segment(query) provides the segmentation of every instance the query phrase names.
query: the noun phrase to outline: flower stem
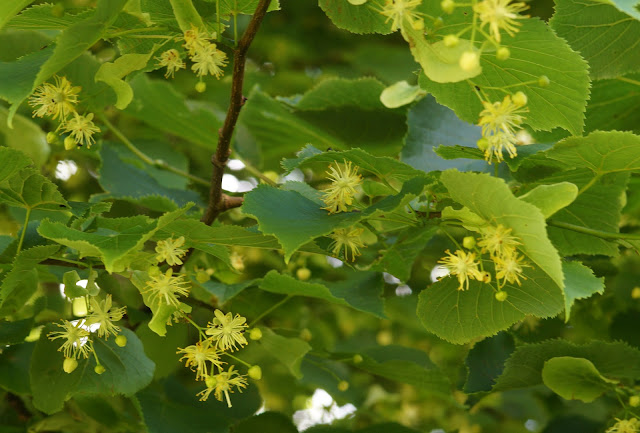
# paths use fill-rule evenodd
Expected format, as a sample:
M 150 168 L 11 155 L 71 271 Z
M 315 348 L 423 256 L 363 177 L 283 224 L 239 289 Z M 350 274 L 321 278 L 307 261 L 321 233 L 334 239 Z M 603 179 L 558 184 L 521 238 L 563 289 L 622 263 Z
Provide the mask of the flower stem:
M 294 296 L 290 294 L 283 299 L 266 310 L 262 313 L 250 323 L 249 322 L 249 327 L 254 327 L 257 322 L 270 313 L 282 305 Z
M 550 226 L 567 229 L 573 231 L 598 237 L 604 239 L 619 239 L 640 240 L 640 234 L 635 234 L 615 233 L 602 231 L 576 225 L 568 223 L 557 221 L 550 220 L 546 222 Z
M 27 227 L 30 217 L 31 212 L 31 208 L 27 208 L 26 210 L 26 214 L 25 219 L 17 248 L 16 255 L 17 256 L 20 252 L 21 251 L 26 232 Z
M 224 352 L 224 356 L 225 355 L 238 362 L 250 368 L 252 367 L 252 365 L 246 362 L 227 352 Z

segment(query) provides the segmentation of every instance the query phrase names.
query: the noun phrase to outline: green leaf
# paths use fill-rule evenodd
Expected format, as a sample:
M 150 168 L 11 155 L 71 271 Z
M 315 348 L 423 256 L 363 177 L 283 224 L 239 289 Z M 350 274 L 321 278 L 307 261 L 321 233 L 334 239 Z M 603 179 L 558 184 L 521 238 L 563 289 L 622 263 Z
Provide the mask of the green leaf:
M 371 173 L 382 179 L 388 179 L 392 178 L 404 181 L 417 177 L 424 177 L 424 173 L 411 167 L 405 163 L 399 161 L 393 158 L 385 156 L 374 156 L 363 150 L 357 148 L 344 151 L 329 151 L 323 152 L 308 144 L 303 150 L 298 153 L 297 158 L 291 159 L 284 159 L 281 164 L 285 170 L 289 172 L 298 167 L 313 163 L 324 163 L 331 164 L 337 162 L 342 163 L 345 161 L 350 161 L 359 168 L 359 173 Z
M 23 152 L 13 149 L 5 147 L 0 147 L 0 184 L 6 180 L 14 176 L 17 172 L 31 164 L 31 162 L 27 156 Z
M 0 30 L 16 15 L 24 8 L 30 4 L 34 0 L 13 0 L 15 1 L 3 2 L 0 6 Z
M 453 111 L 446 107 L 437 103 L 433 97 L 429 95 L 420 101 L 409 110 L 407 121 L 408 129 L 401 155 L 402 161 L 417 169 L 427 172 L 444 170 L 450 168 L 456 168 L 462 171 L 486 171 L 488 165 L 483 161 L 472 161 L 479 156 L 484 160 L 484 156 L 477 153 L 476 141 L 481 137 L 481 128 L 459 119 Z M 449 148 L 454 148 L 459 145 L 472 154 L 464 157 L 469 159 L 448 160 L 440 154 L 444 153 L 449 154 Z M 461 158 L 462 154 L 456 153 L 456 158 Z
M 17 16 L 10 20 L 6 27 L 10 28 L 32 30 L 63 30 L 73 24 L 86 18 L 94 12 L 90 8 L 77 14 L 67 13 L 61 16 L 57 16 L 53 13 L 55 5 L 46 3 L 32 6 L 24 10 Z
M 636 36 L 640 30 L 640 13 L 632 7 L 630 1 L 628 7 L 616 7 L 616 2 L 596 1 L 557 0 L 555 6 L 555 14 L 548 23 L 559 36 L 565 39 L 573 49 L 579 52 L 589 63 L 591 76 L 595 79 L 614 78 L 640 69 L 640 48 Z
M 166 377 L 182 366 L 179 360 L 180 354 L 176 353 L 178 348 L 186 347 L 189 343 L 188 333 L 189 329 L 189 325 L 182 323 L 177 323 L 169 327 L 165 336 L 160 336 L 152 331 L 148 326 L 138 326 L 135 332 L 143 345 L 145 353 L 155 364 L 154 379 L 158 379 Z
M 194 27 L 201 29 L 204 28 L 204 24 L 199 14 L 193 4 L 191 0 L 169 0 L 171 4 L 175 17 L 178 22 L 180 29 L 184 32 Z
M 10 271 L 5 275 L 0 288 L 0 316 L 3 317 L 18 312 L 37 290 L 39 280 L 36 265 L 50 257 L 60 248 L 56 245 L 50 245 L 46 246 L 37 246 L 20 252 L 14 260 Z
M 35 346 L 30 368 L 31 386 L 33 394 L 33 402 L 36 408 L 48 414 L 62 410 L 64 402 L 76 394 L 104 394 L 108 395 L 121 394 L 129 396 L 142 389 L 151 382 L 155 365 L 144 353 L 141 342 L 133 332 L 125 328 L 121 330 L 127 339 L 126 347 L 116 346 L 114 339 L 107 341 L 93 337 L 95 351 L 106 371 L 98 376 L 93 370 L 96 364 L 93 357 L 79 361 L 76 370 L 69 374 L 62 370 L 63 356 L 58 350 L 60 343 L 47 339 L 47 334 L 57 328 L 48 326 L 43 329 L 40 339 Z
M 31 390 L 29 376 L 29 363 L 32 358 L 32 354 L 35 344 L 31 343 L 25 343 L 3 348 L 3 352 L 0 358 L 0 387 L 15 394 L 30 394 Z
M 483 73 L 473 79 L 473 83 L 487 94 L 491 102 L 502 101 L 505 95 L 500 89 L 506 86 L 515 85 L 527 95 L 529 112 L 524 122 L 535 130 L 549 131 L 560 126 L 575 135 L 580 135 L 583 130 L 584 112 L 589 93 L 589 80 L 587 66 L 583 59 L 568 46 L 566 42 L 554 34 L 542 21 L 535 19 L 523 20 L 519 31 L 506 45 L 512 53 L 508 60 L 501 61 L 497 60 L 494 53 L 484 52 L 481 58 Z M 480 112 L 483 108 L 472 86 L 466 82 L 439 84 L 421 75 L 420 85 L 435 96 L 438 102 L 454 110 L 461 120 L 471 123 L 476 123 Z M 519 85 L 534 80 L 543 75 L 547 76 L 551 83 L 548 87 L 540 87 L 535 84 Z
M 46 135 L 38 125 L 28 118 L 20 115 L 16 115 L 13 120 L 13 129 L 8 128 L 7 121 L 9 116 L 9 112 L 5 107 L 0 107 L 0 137 L 4 136 L 4 144 L 8 147 L 16 149 L 25 154 L 31 159 L 36 167 L 40 167 L 46 162 L 50 152 L 50 148 L 46 140 Z M 10 167 L 9 170 L 18 170 L 14 167 Z M 4 157 L 0 154 L 0 160 Z
M 298 110 L 307 111 L 319 111 L 341 107 L 352 107 L 364 110 L 382 110 L 385 108 L 380 100 L 380 95 L 384 89 L 384 85 L 378 80 L 374 78 L 362 78 L 351 80 L 340 78 L 329 78 L 321 82 L 299 97 L 289 98 L 280 98 L 280 100 L 287 103 Z
M 561 209 L 566 207 L 572 203 L 577 197 L 578 193 L 578 187 L 570 182 L 565 182 L 548 185 L 540 185 L 523 195 L 517 198 L 531 204 L 540 209 L 546 219 L 553 215 Z
M 66 211 L 67 203 L 55 184 L 40 174 L 38 170 L 29 167 L 22 169 L 4 182 L 0 183 L 0 201 L 13 206 L 22 207 L 29 210 L 38 209 L 43 209 L 54 211 Z
M 499 378 L 493 391 L 505 391 L 513 389 L 519 389 L 538 385 L 543 383 L 542 372 L 545 362 L 553 358 L 565 356 L 588 359 L 600 373 L 610 378 L 619 379 L 635 379 L 640 378 L 640 350 L 631 347 L 625 343 L 617 342 L 612 343 L 599 341 L 594 341 L 584 345 L 577 345 L 563 340 L 549 340 L 536 344 L 527 344 L 519 346 L 507 362 L 503 373 Z
M 14 321 L 10 321 L 0 320 L 0 343 L 4 346 L 12 345 L 22 343 L 29 334 L 33 326 L 34 322 L 33 318 Z
M 426 95 L 426 92 L 416 85 L 415 86 L 409 85 L 408 81 L 403 80 L 395 83 L 383 90 L 380 96 L 380 100 L 386 108 L 397 108 L 405 105 L 410 104 L 421 97 Z
M 452 146 L 447 146 L 441 145 L 434 149 L 435 153 L 439 156 L 446 160 L 451 160 L 464 158 L 480 160 L 484 160 L 484 152 L 479 149 L 465 146 L 456 145 Z
M 290 417 L 286 416 L 282 413 L 278 412 L 265 412 L 246 419 L 237 424 L 233 429 L 234 433 L 254 433 L 258 431 L 266 433 L 298 433 L 298 429 L 292 424 Z
M 213 295 L 215 298 L 219 305 L 221 305 L 232 299 L 237 295 L 247 288 L 256 285 L 259 280 L 251 280 L 233 284 L 226 284 L 211 280 L 204 283 L 198 283 L 204 290 L 207 296 L 204 300 L 209 301 Z
M 382 256 L 375 266 L 383 269 L 390 274 L 406 283 L 410 278 L 413 265 L 420 252 L 425 249 L 428 241 L 435 235 L 438 230 L 437 226 L 427 226 L 418 227 L 410 227 L 398 233 L 394 243 L 386 251 L 382 251 Z
M 503 180 L 485 174 L 461 173 L 454 170 L 448 170 L 442 173 L 440 180 L 449 191 L 452 199 L 465 206 L 481 218 L 488 224 L 496 225 L 500 224 L 512 229 L 512 234 L 521 240 L 522 244 L 520 249 L 530 261 L 551 277 L 558 288 L 563 289 L 563 277 L 560 258 L 557 252 L 547 237 L 545 217 L 538 208 L 515 197 Z M 550 291 L 555 292 L 555 288 Z
M 302 296 L 316 298 L 340 305 L 346 305 L 361 311 L 369 313 L 381 318 L 385 318 L 383 303 L 381 297 L 383 285 L 380 274 L 369 272 L 352 273 L 347 279 L 339 282 L 304 282 L 287 275 L 281 274 L 273 270 L 267 273 L 259 286 L 262 290 L 274 293 L 285 294 L 292 296 Z
M 150 80 L 146 74 L 140 74 L 129 82 L 136 97 L 134 102 L 128 106 L 124 112 L 138 119 L 159 130 L 184 139 L 192 143 L 210 150 L 215 149 L 218 129 L 223 125 L 214 112 L 197 106 L 192 109 L 187 104 L 183 95 L 177 92 L 172 85 L 164 80 Z
M 565 278 L 565 322 L 569 322 L 571 308 L 576 299 L 585 299 L 590 297 L 596 293 L 604 294 L 604 278 L 599 278 L 595 277 L 592 270 L 578 262 L 567 262 L 563 264 L 563 270 Z
M 152 51 L 147 54 L 125 54 L 119 57 L 113 62 L 103 63 L 95 76 L 95 81 L 103 81 L 113 89 L 117 96 L 117 101 L 115 105 L 119 110 L 124 110 L 131 102 L 133 98 L 133 90 L 129 84 L 122 79 L 132 72 L 145 68 L 154 51 Z
M 300 367 L 303 357 L 311 350 L 311 346 L 304 341 L 298 338 L 287 338 L 276 334 L 268 328 L 260 327 L 263 335 L 259 342 L 260 347 L 285 366 L 294 377 L 299 379 L 303 376 L 300 371 Z
M 614 385 L 617 381 L 610 380 L 602 376 L 593 364 L 588 360 L 583 358 L 565 357 L 555 357 L 545 362 L 542 372 L 542 377 L 544 384 L 556 393 L 565 399 L 570 400 L 578 399 L 586 403 L 591 402 L 607 391 L 612 390 Z
M 244 213 L 256 218 L 263 233 L 276 235 L 285 252 L 285 260 L 289 260 L 292 254 L 303 245 L 320 236 L 326 235 L 338 228 L 349 227 L 361 220 L 373 215 L 392 211 L 419 195 L 427 182 L 426 178 L 418 177 L 410 180 L 404 184 L 402 190 L 397 194 L 381 200 L 374 205 L 360 212 L 353 212 L 330 214 L 315 202 L 293 191 L 286 191 L 265 185 L 261 185 L 247 194 L 242 208 Z M 287 203 L 287 208 L 282 207 L 280 203 Z
M 260 0 L 220 0 L 220 15 L 229 15 L 233 13 L 238 14 L 253 15 Z M 280 10 L 280 5 L 279 0 L 272 0 L 267 10 L 267 12 Z M 212 0 L 205 0 L 210 1 Z
M 491 391 L 496 379 L 501 375 L 506 361 L 515 349 L 515 345 L 513 337 L 508 332 L 503 332 L 475 344 L 467 356 L 465 363 L 469 373 L 464 388 L 465 393 L 471 393 L 487 391 Z
M 353 5 L 346 0 L 319 0 L 320 7 L 337 27 L 358 34 L 374 33 L 387 34 L 391 33 L 391 24 L 384 22 L 388 19 L 367 4 L 361 5 Z
M 77 250 L 80 256 L 99 257 L 105 265 L 106 270 L 111 273 L 123 271 L 128 263 L 128 254 L 141 250 L 145 242 L 149 240 L 156 232 L 184 214 L 189 208 L 184 208 L 173 212 L 167 213 L 157 220 L 153 220 L 143 216 L 111 219 L 100 217 L 96 217 L 96 224 L 101 230 L 94 232 L 85 232 L 68 227 L 63 224 L 46 220 L 42 221 L 37 232 L 42 236 L 58 243 Z
M 640 90 L 635 82 L 640 82 L 640 74 L 633 74 L 625 77 L 633 81 L 624 81 L 617 79 L 595 81 L 592 86 L 590 103 L 587 107 L 585 126 L 585 132 L 600 130 L 632 131 L 640 134 L 640 110 L 635 109 L 640 105 Z
M 557 315 L 564 306 L 563 294 L 556 282 L 538 268 L 525 268 L 523 273 L 526 278 L 520 286 L 508 283 L 502 289 L 509 295 L 503 303 L 495 299 L 495 290 L 492 286 L 474 280 L 470 282 L 470 288 L 466 291 L 457 290 L 459 285 L 457 278 L 450 276 L 442 279 L 420 293 L 417 309 L 417 314 L 426 329 L 439 337 L 456 344 L 465 344 L 477 338 L 491 336 L 505 329 L 529 315 L 545 318 Z

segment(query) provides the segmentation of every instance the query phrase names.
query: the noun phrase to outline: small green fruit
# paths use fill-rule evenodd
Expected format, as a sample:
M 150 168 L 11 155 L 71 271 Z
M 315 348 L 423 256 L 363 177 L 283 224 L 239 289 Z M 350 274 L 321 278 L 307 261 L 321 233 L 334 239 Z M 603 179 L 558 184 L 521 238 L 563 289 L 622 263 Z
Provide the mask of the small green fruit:
M 119 347 L 125 347 L 127 343 L 127 337 L 124 335 L 121 334 L 116 337 L 115 342 Z
M 198 82 L 195 86 L 195 90 L 199 93 L 201 93 L 205 92 L 207 87 L 206 83 L 202 82 Z
M 72 150 L 77 147 L 76 141 L 70 136 L 67 136 L 64 140 L 64 148 L 67 150 Z
M 304 281 L 308 280 L 311 276 L 311 272 L 308 268 L 304 267 L 300 268 L 296 271 L 296 275 L 299 280 Z
M 338 389 L 343 392 L 349 389 L 349 383 L 346 381 L 340 381 L 338 384 Z
M 495 293 L 495 299 L 500 302 L 504 302 L 507 299 L 508 295 L 506 291 L 502 291 L 502 290 Z
M 510 51 L 508 48 L 504 47 L 500 47 L 497 51 L 496 54 L 496 58 L 499 60 L 503 61 L 509 58 L 510 56 Z
M 101 365 L 98 365 L 94 368 L 94 372 L 99 375 L 103 374 L 106 371 L 105 367 Z
M 547 76 L 543 75 L 544 76 L 539 77 L 538 81 L 538 85 L 541 87 L 548 87 L 550 84 L 550 80 Z
M 254 328 L 250 330 L 249 334 L 249 338 L 254 341 L 260 340 L 261 339 L 263 335 L 260 329 L 258 328 Z
M 261 366 L 255 365 L 251 367 L 250 367 L 248 371 L 248 376 L 255 380 L 260 380 L 262 377 L 262 371 L 260 367 Z
M 467 249 L 473 249 L 476 245 L 476 240 L 474 237 L 470 236 L 467 236 L 463 238 L 463 247 Z
M 71 373 L 77 368 L 78 364 L 77 360 L 73 358 L 65 358 L 63 362 L 63 371 L 69 374 Z

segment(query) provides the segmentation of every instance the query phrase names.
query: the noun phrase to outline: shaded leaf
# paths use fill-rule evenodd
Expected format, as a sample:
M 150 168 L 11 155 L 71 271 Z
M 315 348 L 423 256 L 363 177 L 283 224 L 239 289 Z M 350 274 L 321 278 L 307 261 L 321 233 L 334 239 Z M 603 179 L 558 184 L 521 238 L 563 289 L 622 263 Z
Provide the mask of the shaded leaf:
M 562 397 L 568 400 L 578 399 L 586 403 L 591 402 L 607 391 L 613 389 L 612 385 L 617 382 L 603 377 L 589 360 L 583 358 L 565 357 L 555 357 L 545 362 L 542 372 L 542 378 L 545 385 Z
M 103 81 L 113 89 L 117 96 L 117 101 L 115 105 L 119 110 L 123 110 L 129 105 L 133 98 L 133 90 L 129 84 L 122 79 L 132 72 L 145 68 L 154 51 L 147 54 L 125 54 L 119 57 L 113 62 L 104 62 L 94 77 L 96 81 Z
M 491 391 L 496 379 L 500 376 L 504 368 L 505 363 L 515 348 L 515 343 L 513 338 L 508 332 L 501 332 L 494 336 L 483 340 L 475 344 L 467 356 L 465 362 L 468 372 L 467 380 L 464 386 L 464 391 L 468 393 Z
M 578 262 L 567 262 L 563 264 L 563 270 L 565 278 L 565 322 L 569 322 L 571 308 L 576 300 L 588 298 L 597 293 L 604 294 L 604 278 L 599 278 L 595 277 L 592 270 Z
M 263 335 L 258 344 L 274 358 L 287 367 L 290 373 L 298 379 L 302 377 L 300 370 L 300 365 L 305 354 L 311 350 L 311 346 L 304 341 L 298 338 L 287 338 L 276 334 L 268 328 L 260 327 Z
M 362 5 L 353 5 L 346 0 L 319 0 L 319 5 L 335 25 L 339 28 L 347 30 L 351 32 L 360 34 L 373 33 L 387 34 L 391 33 L 391 24 L 385 22 L 386 18 L 375 10 L 371 8 L 366 4 Z

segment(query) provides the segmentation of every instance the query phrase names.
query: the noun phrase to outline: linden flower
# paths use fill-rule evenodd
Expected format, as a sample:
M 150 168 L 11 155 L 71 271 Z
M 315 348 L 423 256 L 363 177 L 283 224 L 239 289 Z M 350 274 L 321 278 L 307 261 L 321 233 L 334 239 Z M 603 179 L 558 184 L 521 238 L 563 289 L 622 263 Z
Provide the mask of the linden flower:
M 126 307 L 123 307 L 112 309 L 112 296 L 108 294 L 103 301 L 97 301 L 96 298 L 92 297 L 90 302 L 91 308 L 91 313 L 86 317 L 87 325 L 96 324 L 101 324 L 97 331 L 98 336 L 107 339 L 110 334 L 116 335 L 120 332 L 120 328 L 112 323 L 120 320 L 126 312 Z
M 361 236 L 364 231 L 364 228 L 349 228 L 347 229 L 336 229 L 333 233 L 328 236 L 333 239 L 333 241 L 328 248 L 332 248 L 332 252 L 336 257 L 344 247 L 344 255 L 345 259 L 349 260 L 349 249 L 351 253 L 351 261 L 354 261 L 356 256 L 360 255 L 359 249 L 365 246 L 361 239 Z
M 206 32 L 199 30 L 196 26 L 192 25 L 191 29 L 184 32 L 184 34 L 182 38 L 184 41 L 183 47 L 188 51 L 189 56 L 193 56 L 199 49 L 206 47 L 210 43 L 209 36 Z
M 60 122 L 64 124 L 69 114 L 75 112 L 75 106 L 78 101 L 78 95 L 81 90 L 78 86 L 73 87 L 66 77 L 61 77 L 55 76 L 55 85 L 48 83 L 44 83 L 38 87 L 28 101 L 31 106 L 38 107 L 33 112 L 33 116 L 36 117 L 52 116 L 54 120 L 60 118 Z
M 476 260 L 475 253 L 470 253 L 468 254 L 461 250 L 456 250 L 455 255 L 446 250 L 445 252 L 448 256 L 441 259 L 437 262 L 444 265 L 449 270 L 451 274 L 457 276 L 460 285 L 459 285 L 458 290 L 469 290 L 469 277 L 479 281 L 483 281 L 483 275 L 478 268 L 478 263 Z
M 517 143 L 517 139 L 515 135 L 513 135 L 500 131 L 494 135 L 487 137 L 487 147 L 484 153 L 484 157 L 490 164 L 495 157 L 497 163 L 504 161 L 503 150 L 506 149 L 511 158 L 517 157 L 517 150 L 515 146 Z
M 488 146 L 485 152 L 485 158 L 490 162 L 495 155 L 499 163 L 502 159 L 502 148 L 506 147 L 511 157 L 517 156 L 517 153 L 514 145 L 517 143 L 516 128 L 520 126 L 524 120 L 522 113 L 526 112 L 526 109 L 522 108 L 524 104 L 518 104 L 513 100 L 511 95 L 506 95 L 502 102 L 497 102 L 491 103 L 483 101 L 484 110 L 481 111 L 478 125 L 482 127 L 482 136 L 488 140 Z M 516 100 L 521 101 L 526 101 L 526 97 L 523 94 Z
M 512 254 L 520 243 L 517 238 L 511 235 L 512 229 L 504 227 L 501 223 L 496 227 L 490 226 L 482 230 L 482 237 L 478 244 L 479 247 L 481 247 L 483 252 L 488 252 L 493 257 L 504 257 Z
M 380 12 L 383 15 L 387 17 L 385 23 L 392 19 L 391 32 L 395 31 L 402 27 L 405 18 L 407 19 L 412 26 L 415 21 L 420 21 L 420 18 L 417 13 L 412 10 L 421 4 L 423 0 L 385 0 L 385 4 Z
M 607 430 L 606 433 L 636 433 L 640 431 L 640 422 L 637 418 L 633 418 L 628 420 L 620 420 L 618 419 L 616 424 L 612 427 Z
M 246 323 L 246 319 L 238 314 L 234 318 L 231 312 L 225 314 L 217 308 L 214 312 L 215 318 L 207 325 L 206 334 L 211 336 L 211 339 L 216 341 L 216 347 L 224 351 L 228 349 L 232 351 L 237 350 L 237 343 L 241 347 L 249 344 L 243 334 L 248 325 Z
M 234 371 L 234 367 L 230 366 L 228 371 L 224 371 L 216 375 L 207 377 L 206 382 L 207 388 L 196 395 L 200 396 L 200 401 L 206 401 L 211 393 L 214 392 L 214 397 L 221 402 L 223 393 L 229 408 L 232 407 L 229 394 L 234 392 L 232 387 L 236 387 L 241 392 L 248 384 L 245 376 L 239 375 L 237 371 Z
M 344 212 L 348 210 L 347 206 L 353 204 L 353 197 L 356 192 L 356 187 L 362 182 L 362 177 L 357 173 L 358 167 L 352 168 L 351 161 L 344 160 L 344 170 L 342 170 L 338 164 L 332 165 L 328 168 L 331 170 L 327 173 L 332 182 L 331 186 L 324 191 L 323 201 L 327 205 L 324 209 L 328 210 L 331 213 Z
M 75 141 L 78 146 L 81 146 L 86 143 L 89 149 L 94 142 L 93 133 L 100 132 L 100 128 L 93 123 L 94 114 L 90 113 L 84 116 L 74 112 L 74 117 L 65 124 L 65 132 L 68 132 Z
M 188 296 L 189 292 L 188 283 L 182 279 L 182 275 L 176 276 L 172 276 L 172 270 L 168 269 L 165 274 L 160 273 L 151 277 L 151 279 L 147 282 L 147 286 L 142 292 L 143 294 L 150 293 L 149 298 L 149 302 L 154 303 L 172 305 L 176 307 L 180 306 L 179 296 Z
M 185 242 L 185 238 L 182 236 L 174 240 L 175 239 L 171 238 L 157 242 L 155 250 L 158 254 L 156 258 L 159 262 L 166 261 L 167 264 L 171 266 L 184 264 L 180 258 L 186 254 L 186 250 L 181 248 Z
M 74 325 L 71 321 L 64 321 L 63 324 L 56 323 L 57 326 L 64 329 L 63 331 L 52 331 L 47 336 L 50 340 L 54 340 L 61 338 L 66 340 L 58 350 L 63 352 L 65 358 L 77 358 L 80 356 L 88 358 L 90 350 L 88 343 L 87 345 L 90 333 L 81 326 L 81 321 L 77 321 Z
M 206 46 L 198 49 L 191 59 L 194 63 L 191 68 L 199 78 L 206 75 L 212 75 L 219 79 L 224 72 L 222 69 L 227 63 L 227 55 L 222 51 L 216 48 L 216 44 L 210 43 Z
M 478 15 L 481 22 L 481 26 L 489 25 L 490 34 L 498 44 L 501 40 L 500 30 L 502 29 L 512 37 L 519 31 L 518 27 L 522 24 L 514 20 L 525 18 L 527 16 L 521 16 L 517 14 L 529 8 L 525 3 L 520 2 L 511 4 L 511 0 L 484 0 L 474 5 L 474 10 Z
M 186 360 L 185 366 L 196 372 L 196 380 L 205 379 L 208 375 L 207 362 L 221 369 L 224 362 L 220 360 L 220 352 L 213 347 L 210 346 L 210 340 L 204 340 L 206 341 L 196 343 L 195 345 L 190 345 L 183 349 L 180 348 L 176 353 L 183 353 L 184 354 L 179 361 Z
M 496 280 L 503 280 L 501 287 L 507 282 L 511 283 L 515 283 L 519 286 L 521 286 L 520 278 L 527 280 L 522 274 L 522 267 L 527 267 L 529 266 L 523 263 L 523 256 L 514 252 L 511 254 L 506 256 L 493 258 L 495 264 L 496 274 Z
M 174 75 L 177 70 L 187 68 L 179 53 L 176 49 L 171 49 L 164 52 L 158 57 L 155 59 L 159 60 L 158 66 L 164 67 L 168 68 L 165 74 L 165 78 L 174 78 Z

